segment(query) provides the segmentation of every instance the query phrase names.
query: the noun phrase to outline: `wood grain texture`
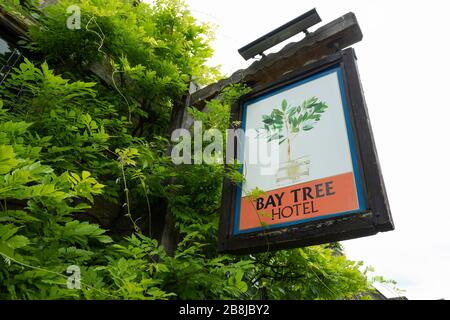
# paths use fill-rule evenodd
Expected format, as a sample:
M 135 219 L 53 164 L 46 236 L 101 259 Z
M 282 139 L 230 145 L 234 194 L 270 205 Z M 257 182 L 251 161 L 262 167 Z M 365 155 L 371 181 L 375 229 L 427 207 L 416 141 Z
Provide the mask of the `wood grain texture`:
M 191 99 L 191 104 L 201 109 L 204 107 L 205 101 L 213 98 L 228 85 L 240 83 L 248 85 L 252 87 L 261 85 L 275 81 L 281 76 L 289 73 L 301 66 L 311 63 L 336 52 L 362 40 L 363 36 L 355 15 L 350 12 L 312 32 L 301 41 L 288 44 L 279 52 L 270 54 L 258 61 L 256 61 L 246 69 L 236 71 L 228 78 L 212 84 L 193 93 Z

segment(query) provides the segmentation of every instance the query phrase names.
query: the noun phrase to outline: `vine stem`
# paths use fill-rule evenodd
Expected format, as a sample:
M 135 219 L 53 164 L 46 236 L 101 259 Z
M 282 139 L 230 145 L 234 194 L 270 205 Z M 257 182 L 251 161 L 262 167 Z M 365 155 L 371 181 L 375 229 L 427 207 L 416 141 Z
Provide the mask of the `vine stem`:
M 149 221 L 148 225 L 149 229 L 148 231 L 150 238 L 152 234 L 151 232 L 152 230 L 151 221 L 152 215 L 150 203 L 148 196 L 147 188 L 145 182 L 144 183 L 143 179 L 140 179 L 142 187 L 143 187 L 145 195 L 147 206 L 149 216 L 148 217 Z
M 104 42 L 104 41 L 106 37 L 101 28 L 97 22 L 95 18 L 95 16 L 92 16 L 86 25 L 86 31 L 89 32 L 93 33 L 99 37 L 100 39 L 99 47 L 97 49 L 98 52 L 102 53 L 106 56 L 109 56 L 102 49 Z M 125 96 L 118 87 L 115 81 L 114 77 L 115 73 L 125 72 L 124 71 L 114 70 L 111 76 L 113 85 L 116 90 L 121 96 L 125 101 L 128 107 L 128 120 L 131 124 L 131 108 L 127 98 Z M 101 34 L 101 35 L 97 32 L 88 28 L 89 24 L 90 25 L 91 21 L 93 21 L 99 30 Z
M 115 73 L 121 73 L 126 71 L 124 71 L 114 70 L 111 76 L 112 81 L 113 85 L 116 90 L 121 96 L 125 101 L 128 107 L 128 122 L 130 123 L 132 122 L 131 109 L 130 105 L 127 98 L 125 96 L 120 90 L 117 85 L 114 77 Z
M 132 223 L 134 228 L 136 232 L 140 232 L 140 230 L 131 215 L 130 204 L 129 194 L 129 190 L 127 186 L 126 176 L 125 175 L 124 166 L 122 162 L 121 163 L 121 167 L 122 175 L 124 183 L 124 189 L 126 197 L 127 210 L 127 214 Z
M 98 48 L 97 50 L 102 53 L 106 55 L 107 54 L 100 49 L 102 49 L 105 37 L 105 36 L 102 30 L 96 21 L 95 16 L 92 16 L 86 25 L 86 31 L 89 32 L 96 34 L 100 39 L 100 43 Z M 101 35 L 95 31 L 92 30 L 88 28 L 88 27 L 92 20 L 93 20 L 96 25 L 98 28 L 101 34 Z

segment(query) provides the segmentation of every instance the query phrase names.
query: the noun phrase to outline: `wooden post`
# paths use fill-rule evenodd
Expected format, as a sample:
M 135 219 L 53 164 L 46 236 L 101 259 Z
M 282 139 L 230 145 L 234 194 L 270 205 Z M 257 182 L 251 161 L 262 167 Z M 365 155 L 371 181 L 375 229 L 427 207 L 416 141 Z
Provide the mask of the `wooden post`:
M 183 97 L 174 104 L 169 127 L 169 135 L 171 135 L 174 130 L 183 128 L 184 129 L 189 129 L 193 121 L 192 117 L 187 113 L 187 109 L 190 105 L 191 95 L 198 87 L 192 82 L 189 83 L 189 94 Z M 172 256 L 176 249 L 179 239 L 179 235 L 175 226 L 175 219 L 170 209 L 169 205 L 167 205 L 161 239 L 161 245 L 164 247 L 167 254 Z M 167 155 L 170 156 L 172 147 L 170 145 L 167 150 Z M 171 179 L 169 183 L 175 183 L 175 179 Z

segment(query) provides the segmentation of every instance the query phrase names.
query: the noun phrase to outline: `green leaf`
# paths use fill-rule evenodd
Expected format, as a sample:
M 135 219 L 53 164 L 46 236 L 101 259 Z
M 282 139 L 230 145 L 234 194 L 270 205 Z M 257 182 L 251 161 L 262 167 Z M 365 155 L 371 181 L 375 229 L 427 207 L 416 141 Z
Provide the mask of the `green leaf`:
M 282 102 L 282 110 L 285 111 L 286 111 L 288 104 L 287 100 L 285 99 L 283 99 Z
M 274 122 L 275 121 L 271 118 L 266 118 L 268 119 L 263 119 L 263 122 L 267 125 L 272 125 Z
M 7 245 L 13 249 L 23 248 L 23 247 L 27 246 L 30 242 L 28 238 L 24 236 L 20 235 L 15 235 L 17 236 L 14 236 L 7 241 Z
M 69 175 L 75 179 L 75 183 L 77 183 L 81 182 L 81 179 L 79 175 L 75 173 L 69 173 L 71 174 Z
M 20 229 L 10 224 L 6 224 L 8 225 L 0 225 L 0 239 L 4 241 L 8 240 L 11 237 Z
M 17 159 L 16 159 L 13 147 L 9 145 L 0 145 L 0 174 L 5 174 L 9 172 L 19 164 L 21 162 Z
M 82 179 L 85 180 L 89 177 L 91 176 L 90 172 L 86 171 L 82 171 Z
M 112 238 L 106 235 L 98 235 L 100 236 L 96 236 L 96 238 L 99 242 L 104 243 L 111 243 L 113 242 Z

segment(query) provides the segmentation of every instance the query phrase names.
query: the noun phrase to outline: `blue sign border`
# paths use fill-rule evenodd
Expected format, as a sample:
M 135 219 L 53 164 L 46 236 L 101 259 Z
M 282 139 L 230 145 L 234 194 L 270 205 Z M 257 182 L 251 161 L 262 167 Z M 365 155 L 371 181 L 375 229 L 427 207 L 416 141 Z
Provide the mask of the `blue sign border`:
M 342 68 L 339 66 L 335 66 L 326 70 L 273 91 L 248 101 L 243 104 L 242 123 L 242 129 L 246 129 L 246 118 L 248 105 L 260 101 L 277 94 L 331 74 L 337 72 L 339 85 L 341 96 L 350 148 L 354 176 L 358 200 L 359 208 L 356 210 L 327 215 L 313 218 L 276 224 L 262 227 L 243 230 L 239 230 L 240 207 L 242 194 L 242 188 L 239 184 L 236 189 L 235 208 L 233 223 L 233 234 L 236 235 L 250 233 L 277 228 L 281 228 L 303 223 L 346 215 L 350 214 L 363 212 L 367 210 L 366 208 L 364 196 L 356 153 L 355 144 L 350 116 L 342 73 Z M 244 146 L 245 140 L 240 145 L 240 154 L 243 158 L 244 152 Z M 243 164 L 240 169 L 241 175 L 243 172 Z M 241 158 L 239 163 L 243 163 Z

